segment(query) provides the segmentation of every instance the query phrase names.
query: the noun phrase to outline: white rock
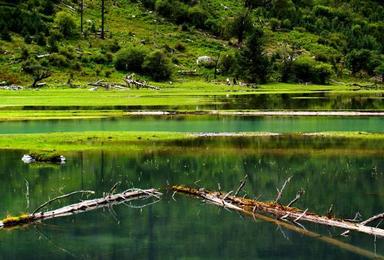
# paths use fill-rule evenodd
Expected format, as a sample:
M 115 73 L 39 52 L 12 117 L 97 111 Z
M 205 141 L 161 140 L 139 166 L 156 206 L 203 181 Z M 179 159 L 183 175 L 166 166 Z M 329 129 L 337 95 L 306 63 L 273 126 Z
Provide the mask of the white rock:
M 30 163 L 35 162 L 35 160 L 32 156 L 28 155 L 25 154 L 25 156 L 24 154 L 21 160 L 25 163 L 29 164 Z

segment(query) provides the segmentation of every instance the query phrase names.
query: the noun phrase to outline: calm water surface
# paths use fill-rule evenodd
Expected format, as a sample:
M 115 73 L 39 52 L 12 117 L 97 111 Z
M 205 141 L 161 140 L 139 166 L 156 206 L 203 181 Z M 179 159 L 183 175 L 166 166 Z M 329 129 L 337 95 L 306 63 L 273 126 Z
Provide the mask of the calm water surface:
M 384 132 L 384 117 L 290 117 L 286 116 L 282 117 L 262 117 L 202 116 L 159 116 L 157 117 L 128 117 L 112 119 L 65 120 L 20 121 L 14 122 L 0 122 L 0 134 L 25 133 L 65 132 L 96 131 L 164 131 L 187 132 L 276 132 L 280 133 L 299 132 L 351 131 L 380 132 Z
M 384 94 L 380 93 L 374 94 L 350 93 L 313 92 L 309 93 L 281 94 L 257 94 L 235 95 L 235 93 L 231 93 L 227 96 L 204 96 L 205 102 L 197 106 L 193 105 L 169 106 L 170 105 L 148 106 L 127 105 L 105 106 L 14 106 L 0 107 L 0 109 L 12 109 L 12 108 L 28 110 L 112 110 L 125 110 L 129 111 L 136 110 L 185 110 L 198 111 L 203 110 L 250 109 L 273 110 L 361 110 L 380 111 L 384 110 Z M 203 96 L 194 96 L 199 100 Z M 152 97 L 156 98 L 159 97 L 155 95 Z
M 184 184 L 212 189 L 234 190 L 246 173 L 249 181 L 244 191 L 251 197 L 261 196 L 262 200 L 274 199 L 276 190 L 288 176 L 294 176 L 283 197 L 282 202 L 289 202 L 301 187 L 307 192 L 296 206 L 322 214 L 326 213 L 330 205 L 334 203 L 335 215 L 342 217 L 353 217 L 358 210 L 365 218 L 383 211 L 384 199 L 384 161 L 381 155 L 373 156 L 356 155 L 352 152 L 341 155 L 313 155 L 310 151 L 305 155 L 292 152 L 287 154 L 242 153 L 241 149 L 231 153 L 212 152 L 208 149 L 194 149 L 192 145 L 183 154 L 166 151 L 134 153 L 112 152 L 90 152 L 66 154 L 68 161 L 66 165 L 25 165 L 20 161 L 23 151 L 0 151 L 0 216 L 29 212 L 48 199 L 61 194 L 82 189 L 96 190 L 98 196 L 107 191 L 118 181 L 123 182 L 120 190 L 129 187 L 160 188 L 170 184 Z M 225 210 L 201 202 L 195 199 L 176 195 L 174 202 L 170 194 L 166 194 L 160 202 L 139 210 L 122 205 L 113 207 L 114 213 L 102 209 L 78 215 L 47 221 L 41 224 L 13 230 L 0 231 L 0 254 L 2 259 L 106 259 L 110 258 L 119 259 L 269 259 L 362 259 L 360 255 L 290 231 Z M 340 230 L 304 224 L 306 228 L 380 254 L 384 255 L 384 241 L 379 239 L 375 242 L 372 237 L 354 233 L 348 238 L 339 237 Z M 73 198 L 53 205 L 57 207 L 79 200 Z M 146 202 L 135 202 L 139 205 Z

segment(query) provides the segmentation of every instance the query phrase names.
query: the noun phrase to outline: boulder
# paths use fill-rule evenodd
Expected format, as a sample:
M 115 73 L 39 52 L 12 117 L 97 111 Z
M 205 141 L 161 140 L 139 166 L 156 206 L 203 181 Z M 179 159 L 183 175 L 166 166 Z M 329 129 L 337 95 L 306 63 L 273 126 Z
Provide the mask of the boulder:
M 58 155 L 52 154 L 54 155 L 38 154 L 24 154 L 21 160 L 25 163 L 28 164 L 32 163 L 37 162 L 54 163 L 63 164 L 66 162 L 66 158 L 62 155 Z
M 199 57 L 198 57 L 196 61 L 197 65 L 199 65 L 207 68 L 211 68 L 215 66 L 215 62 L 212 57 L 208 56 L 201 56 Z

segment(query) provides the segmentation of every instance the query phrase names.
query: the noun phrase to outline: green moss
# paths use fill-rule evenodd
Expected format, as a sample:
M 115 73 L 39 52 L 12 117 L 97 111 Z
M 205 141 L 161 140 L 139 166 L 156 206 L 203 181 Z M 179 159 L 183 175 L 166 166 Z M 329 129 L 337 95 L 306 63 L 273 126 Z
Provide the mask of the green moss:
M 25 224 L 31 222 L 33 218 L 29 215 L 27 214 L 23 214 L 17 217 L 9 216 L 1 221 L 4 227 L 10 227 Z
M 188 133 L 163 132 L 159 133 L 153 132 L 77 132 L 75 133 L 24 134 L 14 134 L 0 135 L 0 149 L 8 149 L 31 150 L 40 152 L 60 153 L 65 152 L 95 150 L 108 150 L 130 152 L 157 150 L 181 150 L 186 153 L 186 146 L 190 150 L 203 148 L 202 151 L 209 147 L 217 150 L 224 151 L 236 150 L 241 149 L 243 153 L 248 151 L 257 152 L 292 152 L 296 153 L 300 151 L 308 152 L 308 148 L 314 152 L 324 151 L 324 147 L 327 147 L 326 152 L 332 152 L 334 149 L 337 153 L 352 150 L 357 154 L 360 150 L 364 154 L 369 147 L 369 153 L 382 153 L 384 146 L 384 134 L 380 134 L 356 132 L 333 132 L 309 134 L 299 134 L 271 135 L 260 133 L 244 133 L 240 135 L 226 137 L 214 136 L 200 137 L 196 135 Z

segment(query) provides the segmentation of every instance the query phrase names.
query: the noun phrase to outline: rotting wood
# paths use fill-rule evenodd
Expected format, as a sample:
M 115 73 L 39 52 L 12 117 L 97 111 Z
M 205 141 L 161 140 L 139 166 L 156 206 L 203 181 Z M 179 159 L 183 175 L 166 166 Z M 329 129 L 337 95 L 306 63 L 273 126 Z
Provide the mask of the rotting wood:
M 88 85 L 96 87 L 102 87 L 108 90 L 111 89 L 123 89 L 127 87 L 121 84 L 115 83 L 110 83 L 106 82 L 103 80 L 97 80 L 96 82 L 90 83 Z
M 288 220 L 292 220 L 293 221 L 297 219 L 303 221 L 349 230 L 359 232 L 378 237 L 384 238 L 384 230 L 376 227 L 371 227 L 360 223 L 356 223 L 326 216 L 322 216 L 295 208 L 282 205 L 275 202 L 263 202 L 229 195 L 228 193 L 217 192 L 213 191 L 208 191 L 204 189 L 196 189 L 184 186 L 174 186 L 171 188 L 175 191 L 196 196 L 217 205 L 231 209 L 249 212 L 260 212 L 270 214 L 280 219 L 283 217 Z
M 124 81 L 127 85 L 127 87 L 131 87 L 133 86 L 137 88 L 145 88 L 157 90 L 160 90 L 160 88 L 155 86 L 152 86 L 148 84 L 144 81 L 135 80 L 134 78 L 134 74 L 130 74 L 132 75 L 126 75 L 126 78 L 125 76 Z
M 134 77 L 136 75 L 132 74 L 130 75 L 126 75 L 123 80 L 125 84 L 116 83 L 112 82 L 106 82 L 103 80 L 98 80 L 95 82 L 88 83 L 89 86 L 92 86 L 97 88 L 100 87 L 104 88 L 108 90 L 113 89 L 122 89 L 133 88 L 133 87 L 138 89 L 142 88 L 146 88 L 156 90 L 160 90 L 160 88 L 155 86 L 150 85 L 145 81 L 136 80 Z
M 154 189 L 140 190 L 142 189 L 130 189 L 121 193 L 115 194 L 109 194 L 102 198 L 87 200 L 77 203 L 66 206 L 53 210 L 48 211 L 29 214 L 25 214 L 17 217 L 9 217 L 0 221 L 0 228 L 5 228 L 18 226 L 44 220 L 61 217 L 68 216 L 101 208 L 123 203 L 134 200 L 142 199 L 155 198 L 159 200 L 162 194 L 158 190 Z M 65 197 L 65 195 L 59 197 Z M 46 203 L 42 204 L 45 206 Z

